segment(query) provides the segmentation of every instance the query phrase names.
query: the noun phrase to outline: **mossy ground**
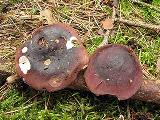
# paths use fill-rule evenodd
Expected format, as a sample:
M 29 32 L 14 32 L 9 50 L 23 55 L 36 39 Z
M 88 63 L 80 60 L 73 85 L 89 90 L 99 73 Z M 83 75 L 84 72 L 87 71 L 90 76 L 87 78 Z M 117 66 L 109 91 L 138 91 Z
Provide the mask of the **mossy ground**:
M 42 120 L 94 120 L 117 120 L 120 115 L 124 115 L 125 119 L 146 120 L 160 120 L 160 106 L 152 103 L 148 103 L 135 100 L 118 101 L 116 98 L 103 96 L 96 97 L 94 94 L 87 92 L 82 91 L 64 90 L 53 93 L 43 92 L 34 90 L 23 83 L 19 82 L 14 84 L 7 93 L 5 97 L 0 102 L 0 119 L 4 120 L 7 119 L 18 120 L 16 119 L 25 120 L 35 120 L 33 119 Z M 40 9 L 37 3 L 32 1 L 22 0 L 10 0 L 6 2 L 4 1 L 1 2 L 1 16 L 0 25 L 1 23 L 0 32 L 0 62 L 1 70 L 14 73 L 15 71 L 14 63 L 15 49 L 22 43 L 27 40 L 27 36 L 36 28 L 42 25 L 44 25 L 44 21 L 30 20 L 26 20 L 18 19 L 15 15 L 19 13 L 27 15 L 39 15 Z M 109 43 L 115 43 L 128 45 L 134 49 L 142 64 L 150 73 L 152 75 L 158 78 L 160 75 L 156 68 L 156 62 L 160 54 L 160 35 L 158 31 L 151 30 L 133 26 L 128 26 L 123 24 L 115 23 L 114 34 L 109 38 Z M 86 18 L 80 16 L 84 11 L 92 13 L 92 9 L 96 13 L 99 9 L 101 12 L 97 14 L 104 14 L 111 15 L 111 10 L 108 6 L 104 6 L 100 7 L 98 1 L 99 0 L 95 1 L 94 5 L 98 10 L 93 9 L 92 2 L 94 1 L 88 0 L 89 1 L 81 0 L 74 0 L 70 1 L 78 4 L 75 5 L 79 5 L 79 8 L 72 8 L 73 6 L 70 7 L 70 2 L 66 3 L 61 1 L 57 1 L 59 3 L 56 9 L 51 7 L 54 13 L 60 22 L 70 23 L 73 27 L 77 29 L 81 36 L 85 40 L 84 45 L 86 46 L 89 53 L 92 54 L 97 47 L 101 42 L 103 40 L 103 36 L 97 34 L 95 29 L 90 27 L 87 22 Z M 156 24 L 160 24 L 160 13 L 150 8 L 140 5 L 134 4 L 129 0 L 120 0 L 120 8 L 121 16 L 127 19 L 143 21 L 149 23 Z M 160 0 L 153 0 L 152 4 L 160 9 Z M 96 20 L 95 22 L 99 23 L 106 15 L 98 17 L 97 18 L 95 14 Z M 71 21 L 72 18 L 68 17 L 73 15 L 77 15 L 77 19 L 71 23 Z M 78 24 L 78 20 L 80 20 L 82 19 L 84 23 Z M 45 2 L 40 6 L 46 8 Z M 20 4 L 23 4 L 26 8 L 20 7 Z M 8 4 L 5 9 L 5 4 Z M 84 34 L 90 31 L 87 35 Z M 2 75 L 1 78 L 2 81 Z

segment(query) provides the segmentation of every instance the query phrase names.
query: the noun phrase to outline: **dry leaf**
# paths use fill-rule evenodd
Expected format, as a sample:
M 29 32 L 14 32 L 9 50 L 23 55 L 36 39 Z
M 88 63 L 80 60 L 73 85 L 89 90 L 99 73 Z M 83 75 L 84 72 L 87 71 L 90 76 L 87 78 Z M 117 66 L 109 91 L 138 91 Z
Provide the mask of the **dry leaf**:
M 105 19 L 106 20 L 102 21 L 101 20 L 102 28 L 109 30 L 107 29 L 113 29 L 114 23 L 115 22 L 111 19 L 107 19 L 109 18 Z
M 160 57 L 157 62 L 157 69 L 160 70 Z
M 52 14 L 51 10 L 47 9 L 40 11 L 40 20 L 42 20 L 46 19 L 48 24 L 52 24 L 57 21 L 56 20 L 52 15 Z

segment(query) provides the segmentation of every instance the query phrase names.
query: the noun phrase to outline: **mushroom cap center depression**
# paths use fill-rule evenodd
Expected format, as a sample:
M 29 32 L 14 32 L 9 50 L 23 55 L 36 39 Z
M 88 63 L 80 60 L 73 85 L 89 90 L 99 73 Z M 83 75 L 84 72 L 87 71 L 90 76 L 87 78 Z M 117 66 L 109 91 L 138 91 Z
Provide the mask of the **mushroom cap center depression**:
M 95 70 L 98 76 L 101 76 L 99 77 L 112 85 L 126 85 L 131 83 L 134 79 L 134 77 L 136 73 L 136 63 L 134 59 L 126 49 L 122 49 L 120 50 L 115 47 L 111 47 L 110 49 L 109 47 L 107 51 L 104 50 L 100 52 L 102 53 L 97 55 L 100 55 L 95 59 L 94 64 Z
M 43 74 L 50 75 L 54 73 L 55 74 L 63 73 L 63 72 L 72 68 L 68 67 L 72 64 L 73 66 L 77 66 L 75 65 L 79 63 L 75 62 L 79 59 L 80 59 L 80 56 L 75 54 L 78 54 L 78 51 L 75 50 L 77 49 L 72 42 L 73 41 L 78 38 L 72 37 L 71 37 L 69 41 L 66 41 L 66 40 L 62 38 L 58 39 L 59 41 L 59 43 L 55 43 L 57 42 L 55 41 L 50 42 L 48 47 L 38 47 L 40 46 L 31 45 L 30 41 L 29 41 L 25 44 L 28 48 L 28 52 L 24 53 L 26 57 L 27 56 L 32 66 L 32 70 L 38 71 L 39 72 Z
M 39 29 L 32 35 L 32 39 L 26 42 L 24 46 L 26 46 L 21 49 L 21 52 L 23 56 L 27 56 L 29 62 L 32 67 L 32 71 L 38 71 L 40 74 L 49 75 L 49 76 L 54 74 L 55 75 L 60 73 L 64 73 L 64 71 L 68 71 L 70 69 L 74 69 L 74 67 L 78 65 L 77 60 L 80 59 L 79 52 L 78 52 L 80 48 L 79 46 L 79 42 L 77 38 L 77 35 L 75 34 L 76 36 L 73 35 L 72 30 L 68 30 L 68 27 L 66 28 L 60 25 L 54 25 L 52 26 L 47 26 L 43 28 Z M 24 63 L 19 65 L 22 67 L 20 67 L 24 74 L 28 73 L 27 72 L 26 66 L 24 66 Z M 66 75 L 69 73 L 65 72 Z M 71 68 L 69 67 L 71 64 Z M 49 61 L 49 65 L 48 63 Z M 46 64 L 47 62 L 47 66 Z

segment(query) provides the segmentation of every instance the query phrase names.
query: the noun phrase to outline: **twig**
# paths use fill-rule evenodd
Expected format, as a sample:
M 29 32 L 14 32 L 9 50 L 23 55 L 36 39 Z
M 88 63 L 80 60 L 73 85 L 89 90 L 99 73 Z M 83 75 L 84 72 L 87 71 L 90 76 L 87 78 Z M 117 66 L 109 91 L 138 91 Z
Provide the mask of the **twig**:
M 0 101 L 3 100 L 10 89 L 8 87 L 8 89 L 4 91 L 2 95 L 0 97 Z
M 16 75 L 12 75 L 10 76 L 6 79 L 6 83 L 2 86 L 0 88 L 0 93 L 2 93 L 11 86 L 9 85 L 11 84 L 16 81 L 16 80 L 20 78 L 16 73 Z
M 0 88 L 0 93 L 1 97 L 0 95 L 0 101 L 3 99 L 10 89 L 11 87 L 10 83 L 11 84 L 16 81 L 16 80 L 20 78 L 16 73 L 16 75 L 12 75 L 10 76 L 6 79 L 6 83 L 1 87 Z M 1 96 L 1 94 L 2 94 L 2 95 Z
M 160 80 L 154 80 L 146 79 L 148 80 L 144 80 L 142 85 L 141 87 L 132 98 L 133 99 L 141 100 L 144 101 L 151 102 L 155 103 L 160 104 L 160 82 L 159 82 Z
M 4 99 L 9 91 L 11 90 L 11 86 L 6 83 L 4 85 L 5 87 L 2 91 L 1 89 L 0 96 L 0 101 Z
M 24 110 L 31 107 L 36 104 L 41 103 L 41 100 L 40 102 L 34 103 L 24 107 L 19 107 L 23 109 L 18 109 L 11 111 L 3 113 L 5 114 L 11 114 L 17 112 L 21 111 L 19 110 Z
M 38 93 L 29 99 L 25 102 L 22 104 L 24 105 L 29 102 L 43 92 L 40 92 Z
M 71 95 L 75 100 L 78 104 L 80 108 L 82 113 L 84 114 L 85 113 L 83 108 L 81 104 L 75 96 L 76 95 Z
M 131 99 L 142 100 L 142 101 L 151 102 L 155 103 L 160 104 L 160 80 L 154 79 L 143 79 L 143 82 L 140 88 L 135 94 L 135 95 L 131 97 Z M 74 84 L 75 85 L 69 87 L 69 88 L 74 89 L 83 90 L 90 91 L 86 85 L 85 80 L 83 76 L 83 73 L 82 73 L 80 74 L 79 74 L 75 81 L 77 82 L 77 81 L 80 83 Z
M 50 99 L 50 93 L 47 101 L 45 99 L 45 110 L 49 109 L 48 108 L 49 103 Z
M 4 92 L 8 87 L 8 84 L 6 83 L 1 87 L 0 88 L 0 94 Z
M 104 35 L 103 41 L 101 43 L 98 47 L 104 46 L 104 45 L 108 44 L 109 36 L 111 32 L 111 30 L 107 30 Z
M 157 11 L 160 12 L 160 9 L 150 4 L 148 4 L 144 2 L 142 2 L 138 0 L 130 0 L 134 3 L 140 4 L 147 7 L 148 7 Z
M 0 102 L 2 100 L 7 92 L 7 89 L 0 97 Z
M 119 13 L 119 8 L 118 10 L 119 6 L 119 0 L 113 0 L 113 8 L 112 19 L 116 17 L 117 15 L 117 18 L 120 14 Z M 114 16 L 113 17 L 113 15 L 114 15 Z
M 127 100 L 127 120 L 131 120 L 131 116 L 129 104 L 130 100 Z
M 35 19 L 39 19 L 40 17 L 40 15 L 26 15 L 22 16 L 16 16 L 23 20 Z
M 116 18 L 115 21 L 119 22 L 130 25 L 135 26 L 143 27 L 144 28 L 148 28 L 154 30 L 160 30 L 160 25 L 156 25 L 143 22 L 138 21 L 140 22 L 136 21 L 132 21 L 121 18 Z
M 20 79 L 20 76 L 16 74 L 14 75 L 9 76 L 6 80 L 7 83 L 11 84 L 15 82 L 16 80 Z

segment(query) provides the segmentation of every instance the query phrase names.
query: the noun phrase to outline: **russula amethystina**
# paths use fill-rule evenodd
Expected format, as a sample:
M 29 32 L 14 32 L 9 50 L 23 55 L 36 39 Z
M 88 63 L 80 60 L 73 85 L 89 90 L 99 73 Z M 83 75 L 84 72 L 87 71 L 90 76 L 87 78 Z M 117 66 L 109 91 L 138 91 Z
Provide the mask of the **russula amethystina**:
M 142 72 L 140 64 L 134 52 L 130 49 L 122 45 L 106 45 L 96 50 L 96 52 L 91 56 L 89 64 L 87 69 L 85 73 L 85 80 L 89 90 L 95 94 L 98 95 L 104 95 L 108 94 L 116 96 L 119 100 L 124 100 L 129 98 L 135 94 L 136 92 L 140 87 L 142 83 Z
M 68 86 L 74 81 L 77 76 L 78 72 L 88 63 L 88 56 L 85 47 L 83 46 L 81 41 L 78 35 L 73 28 L 68 25 L 60 23 L 56 24 L 54 24 L 49 26 L 45 26 L 38 29 L 32 34 L 32 38 L 24 44 L 17 50 L 16 57 L 15 62 L 16 60 L 16 68 L 20 76 L 22 76 L 25 82 L 31 86 L 36 89 L 46 89 L 49 91 L 56 91 L 64 88 Z

